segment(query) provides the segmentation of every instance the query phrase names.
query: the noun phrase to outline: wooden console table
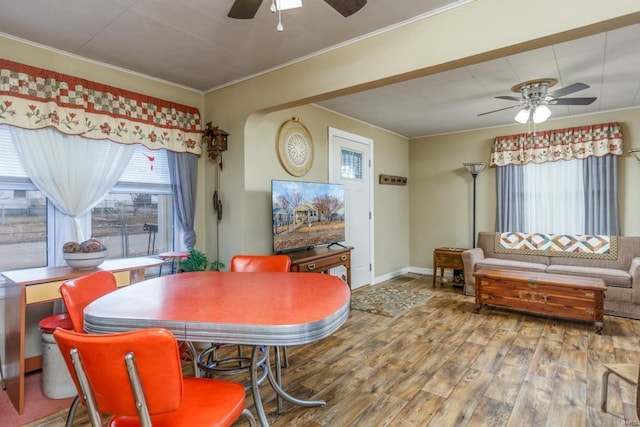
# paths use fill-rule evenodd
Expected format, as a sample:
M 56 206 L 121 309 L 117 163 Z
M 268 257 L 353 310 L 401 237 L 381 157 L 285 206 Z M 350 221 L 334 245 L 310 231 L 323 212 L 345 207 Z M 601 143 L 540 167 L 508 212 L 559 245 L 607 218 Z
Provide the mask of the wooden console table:
M 66 280 L 82 276 L 94 271 L 101 270 L 112 271 L 115 275 L 118 286 L 123 286 L 144 280 L 145 276 L 145 269 L 161 265 L 163 261 L 159 259 L 142 257 L 113 260 L 105 260 L 98 269 L 82 270 L 76 270 L 67 266 L 26 269 L 1 272 L 7 282 L 4 286 L 5 296 L 5 333 L 4 337 L 6 358 L 5 363 L 5 379 L 6 391 L 10 399 L 20 414 L 24 413 L 25 373 L 42 368 L 42 357 L 37 355 L 25 361 L 26 305 L 60 300 L 59 285 Z
M 435 287 L 436 283 L 437 270 L 440 269 L 441 284 L 442 286 L 442 279 L 444 275 L 444 269 L 446 268 L 454 270 L 454 281 L 455 279 L 455 270 L 463 270 L 462 252 L 467 249 L 460 248 L 443 247 L 434 249 L 433 258 L 433 281 L 432 286 Z
M 589 320 L 594 322 L 596 333 L 600 334 L 603 328 L 604 304 L 604 294 L 606 287 L 602 279 L 596 278 L 501 269 L 482 269 L 474 273 L 475 279 L 475 295 L 476 303 L 474 312 L 478 313 L 483 305 L 488 305 L 504 307 L 520 310 L 532 313 L 579 320 Z
M 287 253 L 291 260 L 291 267 L 290 271 L 295 272 L 315 272 L 328 274 L 330 269 L 341 266 L 346 267 L 346 282 L 351 288 L 351 251 L 354 247 L 343 247 L 337 246 L 332 248 L 326 247 L 318 247 L 307 250 L 298 251 Z

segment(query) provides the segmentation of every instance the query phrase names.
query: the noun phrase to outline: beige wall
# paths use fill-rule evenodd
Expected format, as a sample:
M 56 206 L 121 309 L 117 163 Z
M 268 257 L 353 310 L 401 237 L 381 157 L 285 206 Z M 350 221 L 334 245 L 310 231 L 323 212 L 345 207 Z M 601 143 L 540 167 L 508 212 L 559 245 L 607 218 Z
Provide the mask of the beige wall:
M 409 191 L 407 186 L 385 186 L 377 184 L 379 173 L 408 176 L 408 141 L 404 138 L 372 126 L 358 122 L 314 106 L 304 106 L 271 113 L 258 120 L 254 128 L 246 133 L 256 135 L 245 144 L 245 209 L 251 216 L 245 230 L 245 250 L 254 253 L 268 253 L 271 248 L 271 214 L 270 185 L 271 179 L 303 180 L 325 182 L 329 181 L 328 158 L 328 128 L 332 127 L 368 138 L 373 139 L 373 169 L 370 177 L 374 181 L 375 241 L 375 251 L 376 271 L 396 271 L 407 266 L 409 261 L 408 250 Z M 276 140 L 280 124 L 296 116 L 308 129 L 314 142 L 314 160 L 312 168 L 305 176 L 297 178 L 291 176 L 281 166 L 277 155 Z
M 432 269 L 432 249 L 443 246 L 472 247 L 472 177 L 463 166 L 462 162 L 479 161 L 489 162 L 491 146 L 495 136 L 527 132 L 526 124 L 509 126 L 416 139 L 409 143 L 410 195 L 410 266 Z M 640 109 L 630 109 L 564 119 L 550 120 L 537 126 L 537 130 L 544 130 L 618 121 L 621 125 L 623 133 L 624 156 L 619 159 L 619 201 L 622 235 L 640 235 L 640 192 L 636 184 L 640 182 L 640 163 L 627 151 L 632 147 L 640 147 Z M 494 231 L 496 215 L 495 169 L 486 169 L 477 176 L 477 231 Z

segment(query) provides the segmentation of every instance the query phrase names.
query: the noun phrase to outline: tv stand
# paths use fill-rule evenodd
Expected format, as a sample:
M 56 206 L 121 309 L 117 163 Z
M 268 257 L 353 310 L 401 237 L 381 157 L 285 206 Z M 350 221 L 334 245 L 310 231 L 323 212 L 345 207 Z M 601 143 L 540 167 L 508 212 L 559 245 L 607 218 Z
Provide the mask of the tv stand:
M 291 258 L 291 266 L 290 271 L 295 272 L 315 272 L 329 274 L 330 269 L 341 266 L 346 267 L 346 282 L 351 288 L 351 251 L 354 247 L 338 245 L 342 247 L 333 250 L 330 245 L 325 247 L 318 247 L 305 250 L 296 251 L 285 253 Z

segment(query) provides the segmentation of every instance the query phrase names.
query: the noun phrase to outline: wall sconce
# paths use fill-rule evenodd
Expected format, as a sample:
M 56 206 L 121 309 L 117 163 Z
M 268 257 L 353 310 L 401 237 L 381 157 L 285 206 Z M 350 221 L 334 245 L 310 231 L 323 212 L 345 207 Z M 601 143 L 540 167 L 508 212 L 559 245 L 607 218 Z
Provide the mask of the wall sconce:
M 202 132 L 203 135 L 202 140 L 206 145 L 209 158 L 215 161 L 220 156 L 221 158 L 221 153 L 227 150 L 228 146 L 228 138 L 229 134 L 223 130 L 218 128 L 217 126 L 213 127 L 211 122 L 206 124 L 205 128 Z M 220 158 L 220 167 L 222 170 L 222 162 Z
M 634 156 L 639 163 L 640 161 L 640 148 L 633 148 L 629 150 L 629 153 L 634 155 Z

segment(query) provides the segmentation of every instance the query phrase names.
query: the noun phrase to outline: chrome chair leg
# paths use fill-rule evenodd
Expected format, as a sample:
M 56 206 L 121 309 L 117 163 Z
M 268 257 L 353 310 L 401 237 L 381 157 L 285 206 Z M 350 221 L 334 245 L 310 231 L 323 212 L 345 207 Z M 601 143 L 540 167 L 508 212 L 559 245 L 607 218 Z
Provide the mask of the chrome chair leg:
M 253 415 L 248 409 L 244 409 L 242 413 L 242 414 L 248 421 L 251 427 L 256 427 L 256 423 L 255 419 Z
M 6 386 L 3 375 L 2 364 L 2 360 L 0 356 L 0 381 L 2 385 L 2 389 L 5 390 L 6 390 Z
M 184 344 L 185 342 L 186 349 L 189 354 L 191 361 L 193 372 L 194 377 L 198 378 L 202 375 L 200 375 L 200 370 L 198 366 L 198 353 L 193 343 L 189 341 L 185 341 Z
M 76 396 L 73 401 L 70 407 L 67 417 L 65 425 L 65 427 L 72 427 L 75 416 L 75 415 L 80 404 L 80 400 L 79 396 Z

